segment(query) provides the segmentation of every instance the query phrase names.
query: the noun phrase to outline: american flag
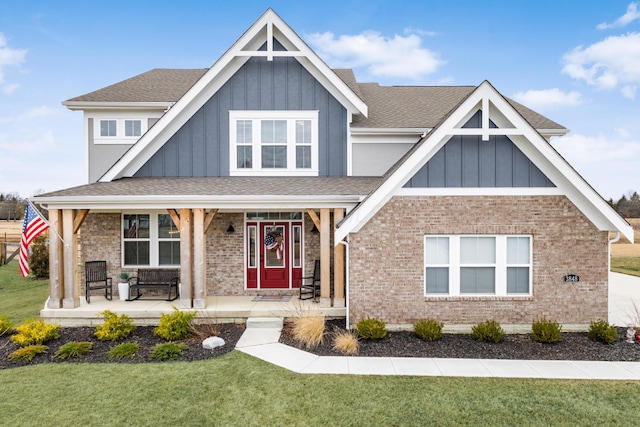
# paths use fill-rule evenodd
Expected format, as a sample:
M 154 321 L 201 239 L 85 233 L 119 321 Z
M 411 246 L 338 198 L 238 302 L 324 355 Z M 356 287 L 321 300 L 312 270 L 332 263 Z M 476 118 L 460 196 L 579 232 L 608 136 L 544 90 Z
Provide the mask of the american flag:
M 19 267 L 22 277 L 26 277 L 29 273 L 28 254 L 29 256 L 28 247 L 37 236 L 49 228 L 48 224 L 30 204 L 27 204 L 25 211 L 25 216 L 23 224 L 20 246 L 19 263 Z

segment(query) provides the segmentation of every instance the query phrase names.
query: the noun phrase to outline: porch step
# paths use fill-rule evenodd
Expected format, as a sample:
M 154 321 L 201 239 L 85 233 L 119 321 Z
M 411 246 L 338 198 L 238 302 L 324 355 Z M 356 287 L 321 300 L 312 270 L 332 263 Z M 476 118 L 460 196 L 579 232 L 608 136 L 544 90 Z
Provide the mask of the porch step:
M 267 328 L 274 329 L 283 329 L 283 323 L 284 319 L 282 318 L 253 317 L 255 318 L 247 318 L 246 323 L 246 329 L 260 328 L 263 329 Z

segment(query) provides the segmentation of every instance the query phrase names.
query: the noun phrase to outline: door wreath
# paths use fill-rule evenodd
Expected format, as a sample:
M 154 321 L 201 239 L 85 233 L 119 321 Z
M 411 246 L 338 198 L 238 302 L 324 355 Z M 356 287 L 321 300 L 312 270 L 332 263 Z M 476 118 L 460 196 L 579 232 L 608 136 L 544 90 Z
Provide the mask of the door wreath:
M 265 237 L 265 246 L 268 251 L 276 252 L 277 259 L 280 261 L 282 259 L 283 245 L 283 238 L 280 232 L 276 230 L 270 230 Z

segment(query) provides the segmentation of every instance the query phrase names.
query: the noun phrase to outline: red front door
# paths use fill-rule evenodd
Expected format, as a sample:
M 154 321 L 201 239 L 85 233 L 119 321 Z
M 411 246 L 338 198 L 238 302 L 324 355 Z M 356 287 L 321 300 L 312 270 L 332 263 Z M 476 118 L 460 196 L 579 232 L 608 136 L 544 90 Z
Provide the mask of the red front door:
M 259 235 L 260 261 L 259 259 L 260 288 L 290 288 L 289 272 L 290 268 L 289 264 L 290 260 L 289 251 L 289 223 L 275 223 L 269 224 L 261 223 Z
M 290 289 L 299 287 L 302 275 L 303 251 L 303 233 L 301 221 L 284 222 L 278 221 L 270 221 L 266 222 L 247 222 L 246 227 L 246 289 Z

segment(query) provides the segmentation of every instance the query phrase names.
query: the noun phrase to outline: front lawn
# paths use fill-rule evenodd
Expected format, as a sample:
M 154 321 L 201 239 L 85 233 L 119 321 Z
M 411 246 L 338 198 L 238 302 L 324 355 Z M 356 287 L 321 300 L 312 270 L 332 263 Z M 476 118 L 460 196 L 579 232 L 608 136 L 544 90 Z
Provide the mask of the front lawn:
M 22 278 L 20 274 L 17 261 L 12 261 L 6 265 L 0 265 L 0 314 L 8 316 L 13 322 L 17 324 L 29 318 L 36 318 L 40 316 L 40 310 L 43 308 L 49 293 L 49 283 L 48 279 L 42 280 L 35 280 L 28 278 Z
M 200 362 L 173 362 L 142 364 L 111 363 L 101 364 L 50 364 L 0 371 L 3 397 L 0 401 L 0 418 L 10 425 L 31 426 L 66 425 L 98 426 L 102 425 L 269 426 L 281 425 L 302 426 L 389 426 L 436 425 L 440 426 L 489 425 L 637 425 L 633 411 L 637 400 L 638 383 L 630 381 L 565 381 L 553 380 L 363 376 L 349 375 L 306 375 L 296 374 L 235 351 L 221 357 Z

